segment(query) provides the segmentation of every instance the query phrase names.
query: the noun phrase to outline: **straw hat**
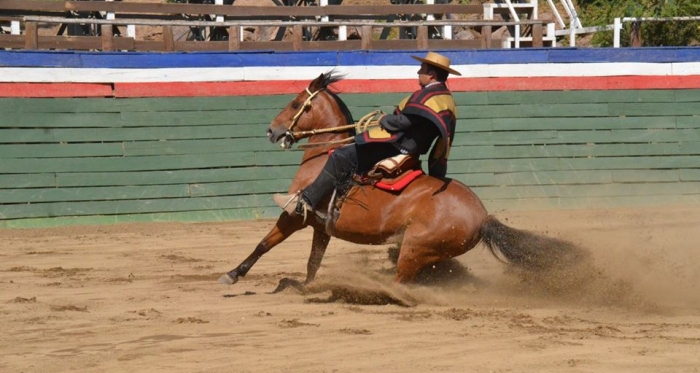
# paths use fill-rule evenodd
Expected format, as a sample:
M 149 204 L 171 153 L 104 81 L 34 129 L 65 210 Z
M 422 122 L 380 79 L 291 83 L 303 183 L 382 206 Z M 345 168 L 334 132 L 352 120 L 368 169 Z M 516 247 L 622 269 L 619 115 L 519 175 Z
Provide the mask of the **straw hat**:
M 450 60 L 449 58 L 434 52 L 428 52 L 425 58 L 414 56 L 410 56 L 413 58 L 421 62 L 429 64 L 437 67 L 449 72 L 454 75 L 461 76 L 461 73 L 449 67 L 450 65 Z

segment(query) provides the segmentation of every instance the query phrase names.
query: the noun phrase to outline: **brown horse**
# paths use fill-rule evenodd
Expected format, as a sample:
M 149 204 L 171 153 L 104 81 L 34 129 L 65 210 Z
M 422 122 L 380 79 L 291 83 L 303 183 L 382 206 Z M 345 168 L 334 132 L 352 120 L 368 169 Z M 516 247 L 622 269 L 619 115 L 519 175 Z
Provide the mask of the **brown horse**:
M 424 267 L 464 254 L 480 242 L 485 243 L 493 255 L 507 262 L 528 270 L 542 270 L 559 264 L 575 250 L 574 246 L 562 241 L 507 227 L 489 214 L 480 200 L 469 187 L 458 181 L 421 175 L 399 194 L 385 191 L 369 185 L 354 185 L 348 193 L 332 232 L 328 231 L 323 220 L 314 217 L 307 219 L 282 213 L 272 229 L 241 264 L 221 277 L 220 283 L 232 284 L 245 275 L 259 258 L 295 232 L 309 225 L 314 229 L 312 247 L 307 266 L 306 285 L 313 280 L 319 268 L 331 236 L 359 244 L 383 244 L 390 240 L 398 240 L 400 249 L 396 266 L 396 282 L 411 282 Z M 308 143 L 320 145 L 306 150 L 289 190 L 295 193 L 310 184 L 320 172 L 328 157 L 328 152 L 340 142 L 352 136 L 355 132 L 347 125 L 354 122 L 346 104 L 327 86 L 342 79 L 331 71 L 316 78 L 274 118 L 267 132 L 270 142 L 282 141 L 282 148 L 288 148 L 303 137 L 308 137 Z

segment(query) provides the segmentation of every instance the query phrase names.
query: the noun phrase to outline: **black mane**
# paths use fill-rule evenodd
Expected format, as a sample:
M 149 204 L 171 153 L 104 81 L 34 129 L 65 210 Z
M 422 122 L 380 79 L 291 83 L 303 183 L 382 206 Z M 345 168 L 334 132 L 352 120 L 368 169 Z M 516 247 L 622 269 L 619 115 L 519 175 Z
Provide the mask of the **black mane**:
M 328 86 L 334 83 L 338 82 L 344 79 L 345 75 L 341 74 L 334 70 L 323 73 L 323 79 L 322 86 L 327 89 L 327 91 L 334 99 L 338 105 L 342 112 L 345 117 L 346 124 L 351 124 L 355 122 L 350 111 L 346 104 L 340 98 L 335 91 L 334 91 Z

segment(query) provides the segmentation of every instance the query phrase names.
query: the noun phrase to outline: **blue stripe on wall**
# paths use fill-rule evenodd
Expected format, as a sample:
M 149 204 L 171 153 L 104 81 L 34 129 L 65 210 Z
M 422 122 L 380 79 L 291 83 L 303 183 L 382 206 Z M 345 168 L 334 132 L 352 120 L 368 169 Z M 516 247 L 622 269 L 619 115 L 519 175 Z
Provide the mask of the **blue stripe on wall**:
M 223 52 L 181 52 L 159 53 L 117 52 L 24 51 L 0 51 L 0 66 L 7 67 L 120 68 L 251 67 L 290 66 L 345 66 L 368 65 L 372 66 L 412 64 L 410 55 L 424 55 L 425 51 L 315 51 L 293 52 L 251 51 Z M 514 49 L 480 50 L 447 50 L 439 52 L 451 58 L 453 64 L 513 64 L 548 63 L 624 62 L 670 63 L 675 62 L 700 62 L 700 48 L 686 47 L 666 47 L 664 48 L 580 48 Z

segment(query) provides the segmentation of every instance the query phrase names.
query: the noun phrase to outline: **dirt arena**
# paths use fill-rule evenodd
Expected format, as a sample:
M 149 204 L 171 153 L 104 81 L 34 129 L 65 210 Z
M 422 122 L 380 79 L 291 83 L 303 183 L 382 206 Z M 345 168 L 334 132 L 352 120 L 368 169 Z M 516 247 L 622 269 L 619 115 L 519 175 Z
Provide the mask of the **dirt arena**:
M 291 289 L 269 295 L 282 277 L 304 278 L 312 232 L 303 230 L 262 258 L 248 275 L 232 287 L 219 284 L 216 279 L 244 259 L 270 227 L 273 221 L 186 224 L 162 223 L 0 231 L 0 372 L 514 372 L 700 372 L 700 228 L 700 206 L 684 207 L 575 211 L 495 212 L 502 221 L 512 226 L 568 240 L 592 252 L 593 266 L 558 279 L 528 277 L 506 269 L 481 244 L 449 266 L 433 270 L 432 282 L 405 287 L 391 284 L 392 264 L 387 258 L 387 246 L 360 246 L 332 240 L 312 294 L 301 294 Z

